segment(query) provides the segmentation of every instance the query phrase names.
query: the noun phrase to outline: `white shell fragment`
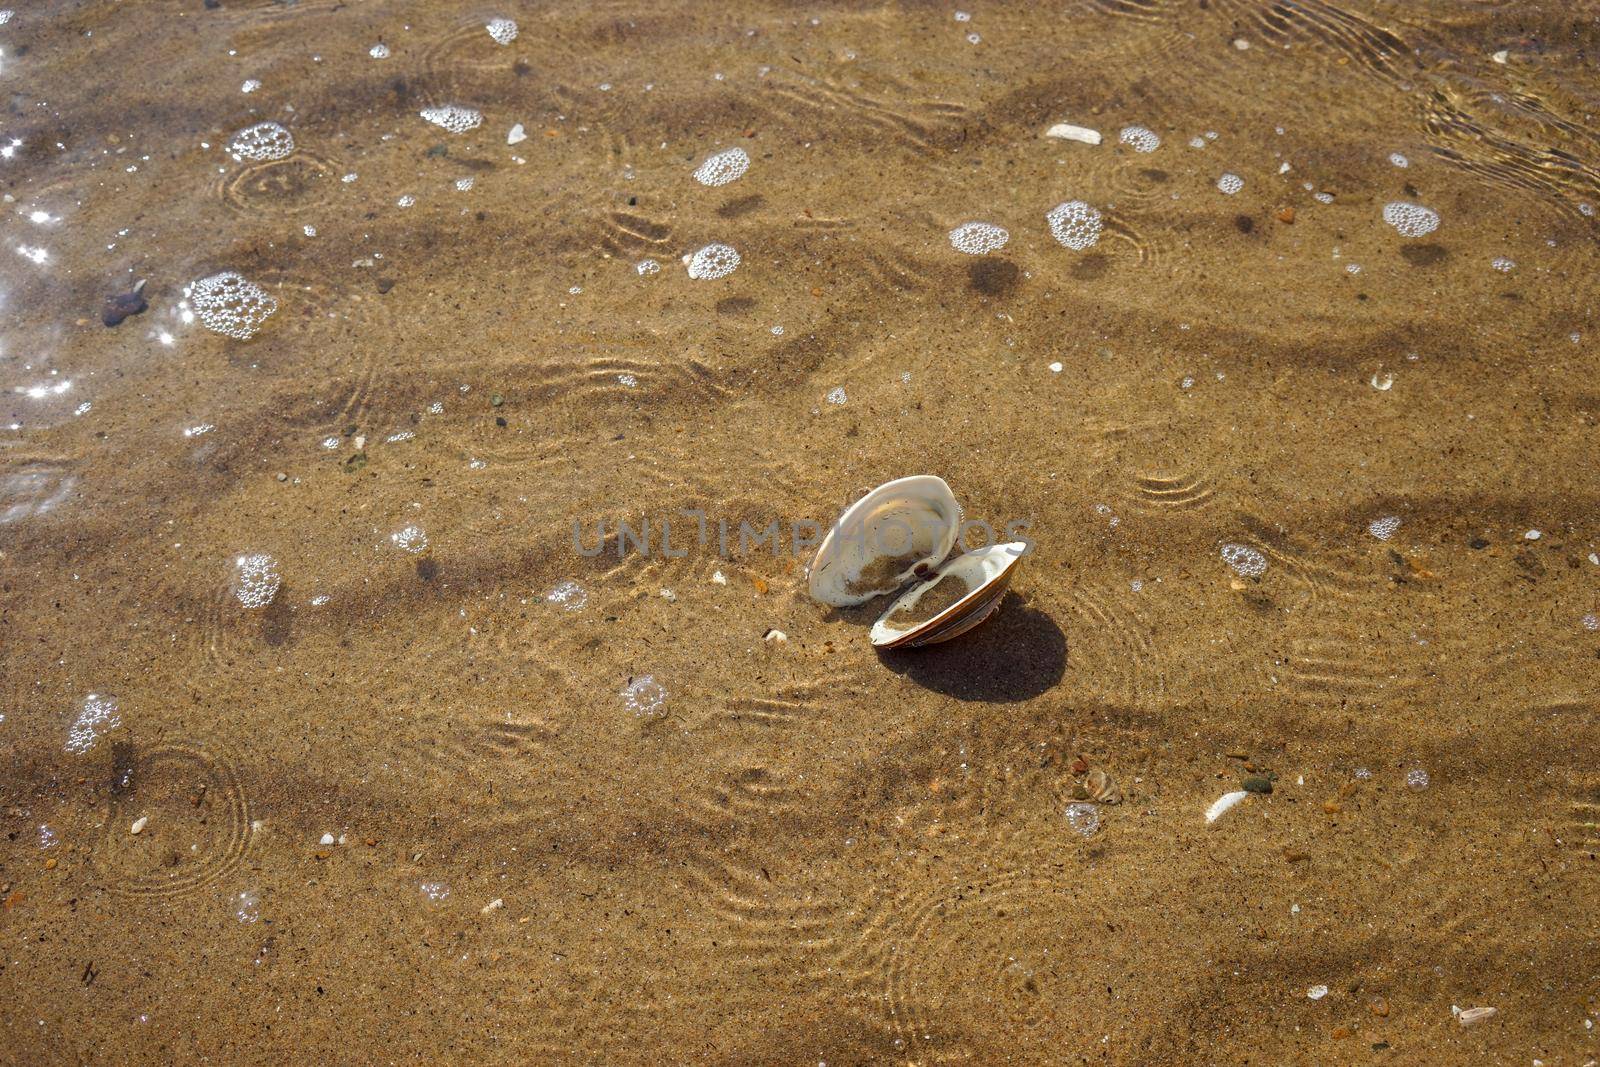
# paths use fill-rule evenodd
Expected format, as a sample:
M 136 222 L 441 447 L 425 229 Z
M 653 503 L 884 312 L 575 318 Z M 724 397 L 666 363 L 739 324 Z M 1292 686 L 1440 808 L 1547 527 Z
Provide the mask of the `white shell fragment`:
M 1043 135 L 1047 138 L 1075 141 L 1093 146 L 1102 143 L 1102 136 L 1097 130 L 1067 123 L 1059 123 L 1050 127 Z
M 149 816 L 141 816 L 130 825 L 130 833 L 136 835 L 140 834 L 145 828 L 149 821 Z
M 1459 1024 L 1463 1027 L 1468 1027 L 1493 1017 L 1498 1014 L 1497 1009 L 1488 1005 L 1461 1010 L 1457 1016 Z
M 1207 810 L 1205 814 L 1205 821 L 1207 825 L 1213 824 L 1223 815 L 1243 801 L 1249 796 L 1248 792 L 1241 790 L 1226 793 L 1217 799 Z

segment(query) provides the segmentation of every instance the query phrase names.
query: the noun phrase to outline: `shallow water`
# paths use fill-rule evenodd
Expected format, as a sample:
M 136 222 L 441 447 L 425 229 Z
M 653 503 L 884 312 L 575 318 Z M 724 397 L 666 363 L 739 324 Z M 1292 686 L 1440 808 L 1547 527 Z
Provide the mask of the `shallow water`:
M 1600 171 L 1595 4 L 1080 0 L 1062 5 L 191 2 L 20 4 L 0 26 L 0 307 L 0 931 L 0 1046 L 9 1062 L 412 1061 L 794 1063 L 1583 1062 L 1600 1054 L 1600 770 L 1600 545 L 1594 304 Z M 1035 547 L 992 620 L 944 647 L 877 656 L 865 631 L 889 601 L 833 613 L 810 601 L 792 534 L 894 476 L 941 474 L 973 519 L 1026 522 Z M 618 552 L 617 521 L 655 524 L 651 552 Z M 1207 809 L 1250 778 L 1271 783 L 1206 824 Z M 1109 771 L 1122 802 L 1087 796 L 1086 769 Z M 1060 122 L 1098 131 L 1099 145 L 1042 136 Z M 777 520 L 782 543 L 739 541 Z

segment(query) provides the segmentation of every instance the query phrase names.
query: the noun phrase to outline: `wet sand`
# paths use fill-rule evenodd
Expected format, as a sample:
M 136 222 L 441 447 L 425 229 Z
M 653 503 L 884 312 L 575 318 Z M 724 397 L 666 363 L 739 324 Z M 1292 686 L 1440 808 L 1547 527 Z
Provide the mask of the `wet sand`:
M 19 6 L 0 29 L 6 108 L 0 131 L 0 788 L 0 1058 L 7 1062 L 1002 1063 L 1584 1063 L 1600 1055 L 1600 662 L 1595 285 L 1600 169 L 1593 5 L 1090 0 L 1062 5 L 594 4 L 87 0 Z M 866 631 L 889 601 L 833 612 L 807 598 L 803 554 L 738 544 L 738 527 L 830 520 L 870 487 L 915 472 L 945 477 L 972 518 L 1027 521 L 1035 548 L 990 622 L 939 648 L 874 655 Z M 208 330 L 194 282 L 237 271 L 275 308 L 246 341 Z M 666 520 L 685 555 L 584 553 L 599 522 Z M 1098 241 L 1075 250 L 1053 238 L 1046 213 L 1077 199 L 1101 213 Z M 282 159 L 231 159 L 231 138 L 269 120 L 293 136 Z M 681 258 L 719 242 L 740 255 L 725 278 L 692 278 Z M 1004 248 L 968 256 L 947 235 L 974 220 L 1008 230 Z M 694 179 L 709 154 L 740 147 L 749 169 L 723 186 Z M 1395 201 L 1429 207 L 1438 229 L 1409 238 L 1383 220 Z M 455 134 L 420 115 L 448 104 L 476 110 L 482 124 Z M 1206 809 L 1249 777 L 1272 784 L 1206 825 Z M 1120 804 L 1082 796 L 1090 768 L 1115 779 Z M 1061 121 L 1099 130 L 1098 146 L 1041 136 Z

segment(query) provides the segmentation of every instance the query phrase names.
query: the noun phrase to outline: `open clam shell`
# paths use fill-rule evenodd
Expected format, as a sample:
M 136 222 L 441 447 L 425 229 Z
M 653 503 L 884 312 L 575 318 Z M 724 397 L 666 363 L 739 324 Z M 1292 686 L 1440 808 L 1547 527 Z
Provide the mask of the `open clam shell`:
M 895 480 L 877 487 L 846 510 L 820 544 L 809 573 L 809 593 L 816 600 L 835 607 L 853 606 L 899 589 L 922 567 L 940 564 L 954 546 L 962 520 L 961 509 L 948 485 L 938 476 L 920 475 Z
M 954 638 L 980 624 L 998 606 L 1021 559 L 1028 547 L 1023 541 L 986 546 L 960 555 L 943 565 L 930 580 L 915 585 L 898 598 L 872 628 L 869 639 L 874 646 L 893 649 L 925 646 Z

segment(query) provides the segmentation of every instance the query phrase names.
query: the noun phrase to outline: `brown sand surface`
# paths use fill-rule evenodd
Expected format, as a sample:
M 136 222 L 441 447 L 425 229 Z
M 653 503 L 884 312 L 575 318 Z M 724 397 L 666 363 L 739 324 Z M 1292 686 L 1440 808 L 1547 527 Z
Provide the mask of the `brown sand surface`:
M 1600 7 L 1596 3 L 1334 0 L 593 3 L 283 0 L 37 0 L 0 26 L 0 1032 L 3 1063 L 1585 1064 L 1600 1056 L 1600 401 L 1596 205 L 1600 205 Z M 811 602 L 789 535 L 892 477 L 942 475 L 973 519 L 1028 522 L 1035 549 L 989 622 L 943 647 L 877 656 L 866 631 L 888 600 L 835 612 Z M 247 341 L 213 332 L 202 278 L 238 272 L 275 308 Z M 1101 213 L 1098 241 L 1076 250 L 1053 239 L 1046 213 L 1077 199 Z M 271 120 L 294 138 L 282 159 L 231 159 L 234 134 Z M 694 279 L 681 258 L 716 242 L 739 252 L 731 275 Z M 968 256 L 947 235 L 975 220 L 1010 232 L 1002 249 Z M 693 178 L 708 154 L 740 147 L 749 170 L 720 187 Z M 1389 202 L 1426 205 L 1440 225 L 1410 238 L 1383 220 Z M 1076 809 L 1088 768 L 1109 771 L 1123 800 Z M 145 311 L 105 326 L 106 301 L 144 280 Z M 1249 777 L 1272 784 L 1206 826 L 1206 809 Z M 476 110 L 482 123 L 455 134 L 420 116 L 448 104 Z M 618 552 L 617 520 L 653 524 L 652 550 Z M 1099 146 L 1041 136 L 1060 121 L 1100 130 Z M 778 521 L 785 544 L 739 544 L 738 529 Z M 1150 153 L 1118 138 L 1133 125 L 1160 137 Z M 1498 1009 L 1465 1027 L 1454 1009 Z

